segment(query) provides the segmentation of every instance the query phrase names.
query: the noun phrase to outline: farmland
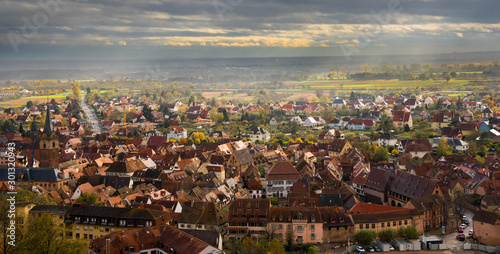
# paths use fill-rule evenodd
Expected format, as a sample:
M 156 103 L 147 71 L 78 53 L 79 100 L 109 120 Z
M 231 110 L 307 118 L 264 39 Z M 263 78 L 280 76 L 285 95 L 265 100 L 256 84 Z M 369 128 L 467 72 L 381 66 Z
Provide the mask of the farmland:
M 463 85 L 468 83 L 470 81 L 464 80 L 452 80 L 447 83 L 443 80 L 412 81 L 386 80 L 368 80 L 364 81 L 344 80 L 323 80 L 319 81 L 306 81 L 298 83 L 301 86 L 307 86 L 313 89 L 330 89 L 334 88 L 349 89 L 379 89 L 383 88 L 406 87 L 440 87 L 444 86 L 453 87 L 459 87 Z
M 50 100 L 54 99 L 59 103 L 65 100 L 67 95 L 65 94 L 59 94 L 57 95 L 37 96 L 32 96 L 22 97 L 18 99 L 7 101 L 0 102 L 0 106 L 5 107 L 9 106 L 12 107 L 16 107 L 26 105 L 27 101 L 32 101 L 35 105 L 41 103 L 46 102 L 48 98 Z

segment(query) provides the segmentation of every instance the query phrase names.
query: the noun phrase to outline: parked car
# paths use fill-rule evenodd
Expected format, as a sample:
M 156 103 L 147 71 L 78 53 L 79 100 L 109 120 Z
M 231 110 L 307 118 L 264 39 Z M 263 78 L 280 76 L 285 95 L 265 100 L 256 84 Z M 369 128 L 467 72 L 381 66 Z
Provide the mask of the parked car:
M 469 236 L 472 236 L 473 234 L 473 230 L 469 230 L 469 233 L 468 231 Z
M 364 248 L 361 246 L 356 246 L 356 250 L 359 252 L 365 252 Z
M 367 248 L 368 252 L 375 252 L 374 248 L 370 247 Z
M 462 224 L 459 226 L 463 229 L 465 229 L 466 228 L 466 224 Z
M 393 246 L 391 245 L 389 245 L 389 247 L 390 251 L 394 251 L 395 250 Z
M 457 232 L 459 233 L 463 233 L 463 229 L 460 227 L 459 227 Z
M 377 246 L 373 246 L 373 248 L 375 251 L 376 252 L 381 252 L 381 249 Z
M 458 234 L 456 237 L 457 240 L 461 241 L 465 241 L 465 235 L 463 234 Z
M 466 219 L 462 221 L 466 224 L 470 224 L 469 223 L 468 219 Z

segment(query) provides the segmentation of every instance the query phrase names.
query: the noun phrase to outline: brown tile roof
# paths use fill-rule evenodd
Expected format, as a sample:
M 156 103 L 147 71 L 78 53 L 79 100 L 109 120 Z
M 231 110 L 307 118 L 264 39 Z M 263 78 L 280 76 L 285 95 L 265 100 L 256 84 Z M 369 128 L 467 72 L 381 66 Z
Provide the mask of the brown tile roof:
M 499 214 L 493 212 L 489 212 L 484 210 L 479 210 L 474 214 L 473 221 L 483 222 L 486 223 L 490 224 L 494 224 L 498 223 L 500 216 Z
M 424 196 L 432 195 L 435 188 L 437 184 L 437 182 L 424 178 L 419 177 L 405 172 L 400 171 L 393 175 L 391 180 L 388 185 L 389 190 L 395 193 L 400 194 L 409 198 L 413 199 Z
M 296 180 L 301 179 L 301 175 L 300 174 L 293 166 L 290 162 L 286 161 L 278 161 L 270 168 L 266 174 L 265 179 L 266 177 L 266 181 L 277 180 Z
M 352 214 L 369 214 L 382 213 L 396 211 L 400 211 L 409 210 L 406 208 L 398 207 L 383 205 L 376 204 L 362 203 L 358 203 L 352 207 L 348 212 Z

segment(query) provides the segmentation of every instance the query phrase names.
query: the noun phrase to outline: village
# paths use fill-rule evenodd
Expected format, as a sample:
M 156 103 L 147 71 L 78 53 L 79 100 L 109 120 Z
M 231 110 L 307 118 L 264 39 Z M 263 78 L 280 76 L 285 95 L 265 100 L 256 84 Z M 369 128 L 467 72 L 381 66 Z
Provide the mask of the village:
M 222 104 L 218 101 L 156 104 L 136 97 L 120 96 L 107 100 L 87 101 L 99 119 L 99 133 L 93 132 L 78 100 L 53 101 L 16 109 L 4 109 L 2 126 L 13 125 L 0 138 L 2 144 L 0 190 L 7 191 L 8 143 L 15 143 L 15 187 L 48 197 L 45 203 L 20 202 L 15 205 L 20 224 L 47 214 L 58 220 L 65 238 L 83 242 L 95 253 L 117 253 L 170 248 L 177 253 L 235 252 L 243 245 L 253 249 L 259 240 L 268 243 L 266 249 L 275 238 L 279 246 L 289 251 L 311 248 L 317 252 L 326 245 L 333 248 L 360 241 L 364 232 L 373 232 L 363 247 L 372 249 L 372 243 L 377 237 L 393 244 L 408 243 L 398 239 L 417 239 L 423 235 L 453 235 L 451 242 L 463 250 L 463 241 L 491 246 L 500 245 L 499 199 L 500 183 L 498 151 L 500 112 L 492 111 L 498 106 L 487 101 L 492 95 L 486 92 L 456 101 L 438 96 L 419 98 L 413 95 L 358 97 L 352 92 L 351 97 L 334 97 L 327 103 L 299 101 L 253 104 Z M 24 130 L 41 128 L 41 135 Z M 397 233 L 387 237 L 387 231 Z

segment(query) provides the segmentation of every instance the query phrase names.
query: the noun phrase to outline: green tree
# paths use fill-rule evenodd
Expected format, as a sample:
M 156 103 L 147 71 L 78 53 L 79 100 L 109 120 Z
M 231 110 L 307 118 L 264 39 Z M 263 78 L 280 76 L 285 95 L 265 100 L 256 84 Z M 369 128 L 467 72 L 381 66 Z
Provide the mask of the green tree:
M 274 206 L 278 206 L 279 204 L 279 199 L 275 197 L 271 197 L 273 198 L 270 198 L 271 204 Z
M 419 234 L 416 228 L 410 225 L 406 227 L 400 227 L 397 232 L 397 235 L 402 238 L 405 239 L 415 239 L 419 237 Z
M 280 254 L 284 254 L 286 253 L 284 248 L 282 244 L 275 238 L 268 242 L 267 247 L 266 249 L 268 253 L 271 253 L 276 254 L 274 253 Z
M 318 247 L 316 246 L 310 246 L 308 249 L 308 250 L 307 254 L 317 254 L 318 252 Z
M 354 240 L 364 246 L 368 246 L 369 245 L 375 240 L 376 236 L 377 236 L 375 231 L 371 230 L 358 230 L 354 235 Z
M 435 150 L 438 155 L 451 155 L 453 151 L 451 147 L 447 144 L 447 139 L 441 138 L 441 139 L 438 144 L 438 145 Z
M 287 245 L 288 250 L 289 249 L 292 249 L 293 246 L 295 241 L 294 240 L 294 233 L 293 229 L 289 229 L 286 231 L 286 235 L 285 237 Z
M 379 146 L 375 148 L 374 153 L 372 160 L 374 162 L 388 161 L 389 156 L 389 152 L 388 151 L 385 147 Z
M 26 105 L 26 106 L 28 109 L 32 107 L 34 105 L 32 101 L 30 100 L 29 100 Z
M 386 230 L 381 230 L 378 234 L 379 239 L 382 241 L 390 243 L 396 236 L 397 234 L 395 230 L 391 229 L 384 229 Z
M 196 145 L 200 145 L 201 144 L 201 140 L 198 138 L 194 140 L 194 144 Z
M 404 132 L 410 132 L 411 130 L 408 124 L 405 124 L 404 127 Z
M 22 230 L 22 239 L 16 244 L 17 248 L 15 253 L 24 254 L 80 254 L 87 253 L 87 244 L 83 242 L 74 240 L 64 237 L 65 233 L 64 228 L 57 224 L 57 223 L 49 214 L 45 214 L 41 217 L 30 220 L 27 227 Z
M 93 193 L 87 194 L 89 193 L 82 193 L 76 200 L 75 202 L 78 203 L 85 203 L 90 206 L 97 205 L 98 205 L 97 200 L 98 198 L 97 194 Z
M 153 121 L 154 117 L 152 113 L 151 107 L 150 109 L 148 105 L 143 105 L 143 109 L 142 111 L 143 115 L 146 119 L 148 121 Z

